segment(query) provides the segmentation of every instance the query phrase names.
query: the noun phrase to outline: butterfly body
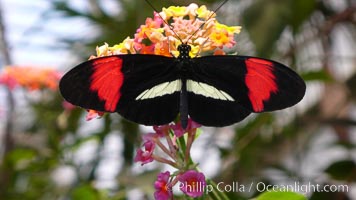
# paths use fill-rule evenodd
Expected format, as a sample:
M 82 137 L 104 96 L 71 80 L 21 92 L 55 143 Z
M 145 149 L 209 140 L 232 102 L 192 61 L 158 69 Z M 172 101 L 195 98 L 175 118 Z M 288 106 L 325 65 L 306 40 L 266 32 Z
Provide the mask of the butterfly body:
M 178 47 L 179 54 L 177 58 L 158 55 L 130 54 L 101 57 L 87 61 L 77 66 L 64 75 L 60 82 L 60 90 L 64 98 L 71 103 L 87 109 L 109 112 L 117 112 L 125 118 L 131 121 L 146 125 L 160 125 L 173 121 L 179 113 L 183 128 L 187 125 L 188 116 L 198 123 L 208 126 L 226 126 L 242 120 L 252 112 L 261 112 L 277 110 L 292 106 L 297 103 L 303 98 L 305 91 L 305 83 L 293 70 L 277 62 L 255 57 L 226 55 L 216 56 L 206 56 L 193 58 L 189 57 L 190 45 L 183 44 Z

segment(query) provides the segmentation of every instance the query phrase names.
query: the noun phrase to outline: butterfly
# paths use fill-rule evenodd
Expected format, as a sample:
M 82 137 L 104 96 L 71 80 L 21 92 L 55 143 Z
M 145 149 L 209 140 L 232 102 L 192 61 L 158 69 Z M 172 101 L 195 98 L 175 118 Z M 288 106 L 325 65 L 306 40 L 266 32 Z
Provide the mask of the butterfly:
M 179 52 L 178 57 L 170 57 L 159 55 L 135 54 L 115 55 L 96 58 L 82 63 L 72 69 L 63 76 L 59 85 L 60 91 L 65 100 L 75 105 L 88 109 L 107 112 L 116 112 L 128 120 L 145 125 L 161 125 L 170 123 L 179 115 L 183 129 L 187 126 L 188 117 L 202 125 L 218 127 L 230 125 L 240 121 L 247 117 L 251 113 L 258 113 L 283 109 L 295 105 L 304 97 L 306 86 L 302 78 L 290 68 L 278 62 L 256 57 L 233 55 L 220 55 L 196 57 L 192 58 L 188 55 L 192 48 L 188 44 L 182 43 L 177 48 Z

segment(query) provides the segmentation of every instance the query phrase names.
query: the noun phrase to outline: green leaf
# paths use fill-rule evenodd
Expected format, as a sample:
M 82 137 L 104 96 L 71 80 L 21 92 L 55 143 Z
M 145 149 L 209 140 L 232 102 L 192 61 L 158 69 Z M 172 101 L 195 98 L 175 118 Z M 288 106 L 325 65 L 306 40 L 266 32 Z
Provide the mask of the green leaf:
M 287 26 L 291 26 L 294 33 L 298 32 L 300 26 L 308 19 L 315 10 L 316 6 L 316 0 L 273 0 L 267 1 L 261 0 L 257 0 L 248 8 L 247 8 L 243 14 L 243 26 L 249 33 L 251 40 L 254 42 L 258 56 L 265 57 L 270 57 L 275 49 L 275 44 Z
M 72 199 L 75 200 L 95 200 L 99 199 L 99 193 L 93 188 L 87 185 L 81 185 L 73 190 L 72 195 Z
M 314 11 L 316 7 L 316 1 L 314 0 L 291 0 L 291 8 L 292 14 L 290 15 L 290 19 L 289 24 L 293 27 L 293 31 L 296 33 L 301 25 L 302 25 L 305 20 L 307 20 Z
M 288 1 L 282 0 L 267 1 L 261 0 L 257 0 L 257 1 L 248 8 L 247 8 L 243 14 L 243 20 L 244 24 L 243 26 L 249 33 L 250 38 L 254 42 L 257 53 L 258 56 L 265 57 L 269 57 L 272 55 L 276 42 L 287 25 L 287 21 L 288 7 Z
M 301 78 L 302 77 L 304 81 L 321 81 L 328 82 L 333 80 L 331 76 L 323 69 L 322 70 L 316 71 L 312 71 L 306 72 L 301 74 Z
M 36 156 L 36 152 L 34 150 L 22 148 L 18 148 L 18 149 L 13 150 L 7 154 L 7 159 L 11 166 L 12 166 L 16 169 L 23 169 L 27 167 Z
M 307 200 L 307 198 L 301 194 L 292 192 L 264 192 L 255 199 L 256 200 Z
M 341 180 L 354 181 L 356 180 L 355 173 L 356 175 L 356 163 L 352 160 L 342 160 L 331 164 L 330 166 L 326 168 L 325 172 L 331 176 L 333 178 L 337 180 Z

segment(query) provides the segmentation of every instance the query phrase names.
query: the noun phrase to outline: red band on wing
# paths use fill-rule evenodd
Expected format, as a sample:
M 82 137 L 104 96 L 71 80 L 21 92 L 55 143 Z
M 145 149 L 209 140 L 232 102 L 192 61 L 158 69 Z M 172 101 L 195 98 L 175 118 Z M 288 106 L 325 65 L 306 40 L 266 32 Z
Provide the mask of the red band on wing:
M 90 90 L 97 92 L 99 99 L 105 101 L 105 105 L 104 106 L 106 110 L 110 112 L 115 112 L 117 104 L 121 96 L 120 90 L 123 83 L 124 76 L 121 71 L 122 65 L 122 59 L 117 57 L 102 57 L 104 58 L 99 58 L 93 61 L 93 67 L 94 71 L 91 77 L 91 81 Z
M 271 93 L 274 93 L 278 91 L 278 87 L 275 81 L 275 76 L 273 73 L 273 63 L 269 61 L 261 59 L 255 58 L 250 58 L 245 61 L 247 72 L 245 77 L 245 81 L 249 91 L 248 95 L 254 111 L 256 112 L 260 112 L 264 110 L 264 101 L 269 100 Z

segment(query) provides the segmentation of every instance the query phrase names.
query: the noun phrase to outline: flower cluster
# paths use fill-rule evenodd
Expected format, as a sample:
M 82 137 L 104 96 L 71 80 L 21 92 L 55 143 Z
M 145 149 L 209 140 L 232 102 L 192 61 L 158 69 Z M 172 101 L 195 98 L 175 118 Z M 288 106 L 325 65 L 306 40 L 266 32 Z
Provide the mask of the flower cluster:
M 126 38 L 122 43 L 111 46 L 104 44 L 103 46 L 97 47 L 97 56 L 91 56 L 91 58 L 120 54 L 134 54 L 138 53 L 143 54 L 149 54 L 162 55 L 171 57 L 172 53 L 176 58 L 179 53 L 177 49 L 178 45 L 183 42 L 189 44 L 191 47 L 190 57 L 199 56 L 199 53 L 206 52 L 213 52 L 216 54 L 221 54 L 223 47 L 231 48 L 235 44 L 234 35 L 239 33 L 242 27 L 238 26 L 229 26 L 219 23 L 215 17 L 215 13 L 211 11 L 207 10 L 206 6 L 199 6 L 193 3 L 186 7 L 182 6 L 171 6 L 168 8 L 163 8 L 163 12 L 157 13 L 155 11 L 153 18 L 147 18 L 145 24 L 140 26 L 136 32 L 134 38 Z M 171 22 L 169 25 L 164 22 Z
M 17 87 L 22 87 L 30 91 L 42 89 L 47 88 L 51 90 L 58 90 L 58 84 L 60 77 L 61 79 L 62 74 L 55 70 L 50 68 L 26 67 L 9 66 L 4 68 L 3 72 L 0 75 L 0 83 L 6 86 L 11 90 Z
M 136 156 L 134 160 L 135 162 L 139 162 L 143 165 L 155 161 L 170 165 L 177 169 L 177 172 L 173 174 L 167 171 L 159 174 L 154 184 L 155 189 L 154 198 L 162 200 L 171 199 L 172 195 L 172 187 L 180 182 L 179 188 L 182 192 L 191 197 L 198 197 L 203 194 L 206 183 L 204 174 L 197 171 L 196 169 L 197 165 L 193 163 L 190 157 L 190 149 L 197 135 L 197 129 L 201 126 L 189 118 L 187 128 L 184 130 L 179 123 L 174 123 L 166 125 L 153 127 L 156 132 L 143 135 L 143 147 L 137 150 Z M 155 153 L 155 148 L 159 148 L 166 156 L 160 156 Z M 161 142 L 162 137 L 166 140 L 167 146 Z M 187 138 L 183 137 L 185 133 L 187 133 Z

